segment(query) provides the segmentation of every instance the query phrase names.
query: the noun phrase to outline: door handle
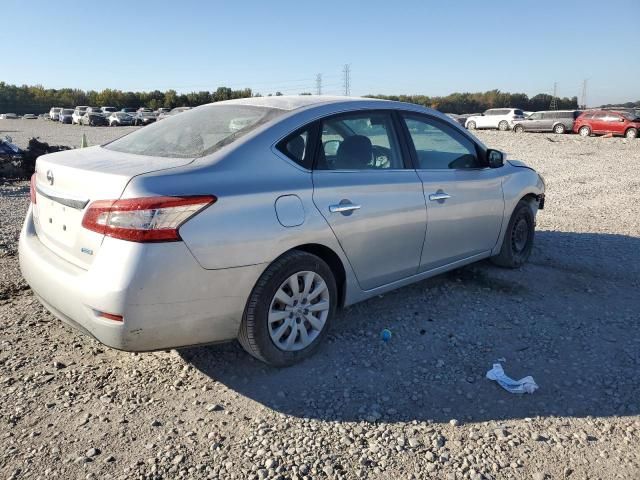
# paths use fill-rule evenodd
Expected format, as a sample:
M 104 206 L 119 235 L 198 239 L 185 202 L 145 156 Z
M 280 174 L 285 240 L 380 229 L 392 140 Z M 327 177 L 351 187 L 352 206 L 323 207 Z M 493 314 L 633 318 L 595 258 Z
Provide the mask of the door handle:
M 437 192 L 429 195 L 429 200 L 432 201 L 440 201 L 442 202 L 452 197 L 451 196 L 451 195 L 441 191 Z
M 348 201 L 342 201 L 338 204 L 330 205 L 328 210 L 332 213 L 338 213 L 349 214 L 352 212 L 361 208 L 361 205 L 354 204 Z

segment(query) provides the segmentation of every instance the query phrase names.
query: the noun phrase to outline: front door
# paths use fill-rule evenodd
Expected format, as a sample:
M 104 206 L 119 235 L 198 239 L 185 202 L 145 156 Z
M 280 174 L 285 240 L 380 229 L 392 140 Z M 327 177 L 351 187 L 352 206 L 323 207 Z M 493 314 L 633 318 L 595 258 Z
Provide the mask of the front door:
M 427 206 L 427 229 L 419 271 L 425 271 L 452 263 L 479 254 L 488 252 L 496 245 L 502 225 L 504 209 L 502 186 L 503 168 L 488 168 L 474 142 L 462 133 L 440 120 L 419 114 L 401 114 L 413 144 L 418 176 L 422 179 Z
M 417 272 L 426 228 L 426 210 L 422 184 L 415 170 L 405 166 L 398 138 L 393 125 L 393 119 L 389 112 L 376 112 L 353 113 L 330 117 L 321 122 L 321 140 L 313 174 L 314 193 L 313 198 L 315 205 L 327 221 L 343 249 L 363 290 L 368 290 L 412 275 Z

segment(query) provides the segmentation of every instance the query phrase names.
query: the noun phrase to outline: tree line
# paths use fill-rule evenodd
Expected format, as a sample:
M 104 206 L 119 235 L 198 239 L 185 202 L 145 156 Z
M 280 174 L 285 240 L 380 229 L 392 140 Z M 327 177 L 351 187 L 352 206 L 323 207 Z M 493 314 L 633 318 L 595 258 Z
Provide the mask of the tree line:
M 48 112 L 52 106 L 73 108 L 75 105 L 129 107 L 133 108 L 147 107 L 155 110 L 160 107 L 171 108 L 185 106 L 195 106 L 225 100 L 261 96 L 250 88 L 239 89 L 235 90 L 228 87 L 219 87 L 214 91 L 202 91 L 180 94 L 174 90 L 133 92 L 114 89 L 105 89 L 100 91 L 65 88 L 61 89 L 47 89 L 40 85 L 30 86 L 26 85 L 18 86 L 0 82 L 0 113 L 12 112 L 18 114 L 33 113 L 37 114 Z M 472 113 L 481 112 L 489 108 L 512 107 L 530 111 L 548 110 L 553 96 L 543 93 L 530 97 L 523 93 L 509 93 L 495 90 L 485 92 L 469 93 L 454 93 L 447 96 L 401 95 L 368 95 L 367 97 L 393 100 L 418 104 L 436 109 L 446 113 Z M 556 98 L 557 109 L 574 109 L 578 107 L 577 97 L 567 98 Z M 307 91 L 300 95 L 309 95 Z M 276 96 L 282 93 L 276 92 Z
M 486 92 L 466 93 L 453 93 L 447 96 L 403 95 L 368 95 L 368 97 L 412 103 L 421 105 L 435 109 L 445 113 L 463 114 L 468 113 L 480 113 L 490 108 L 512 107 L 528 111 L 534 111 L 549 110 L 553 99 L 552 95 L 541 93 L 531 97 L 523 93 L 510 93 L 497 90 L 491 90 Z M 578 108 L 578 100 L 576 96 L 569 98 L 556 98 L 556 109 L 561 110 Z
M 0 113 L 10 112 L 18 114 L 33 113 L 37 114 L 48 112 L 53 106 L 72 108 L 78 105 L 95 106 L 114 106 L 120 108 L 129 107 L 133 108 L 146 107 L 154 110 L 161 107 L 170 108 L 186 106 L 195 106 L 219 101 L 256 96 L 250 88 L 234 90 L 228 87 L 220 87 L 213 91 L 201 91 L 184 94 L 178 94 L 175 90 L 140 92 L 125 91 L 113 89 L 106 89 L 99 91 L 66 88 L 62 89 L 47 89 L 39 85 L 31 86 L 17 86 L 0 82 Z

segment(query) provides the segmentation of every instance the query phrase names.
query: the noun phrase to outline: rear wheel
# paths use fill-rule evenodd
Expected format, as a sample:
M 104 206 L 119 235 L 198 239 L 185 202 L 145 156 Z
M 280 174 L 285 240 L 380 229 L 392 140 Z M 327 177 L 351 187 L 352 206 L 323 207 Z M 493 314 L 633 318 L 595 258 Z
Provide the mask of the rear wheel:
M 491 258 L 492 262 L 497 265 L 508 268 L 520 268 L 528 259 L 532 250 L 535 231 L 535 225 L 534 216 L 530 206 L 526 201 L 522 200 L 517 203 L 506 230 L 501 249 L 499 254 Z
M 590 127 L 586 126 L 582 126 L 579 130 L 579 134 L 584 137 L 587 137 L 591 135 L 591 131 Z
M 471 130 L 475 130 L 476 129 L 476 125 L 475 121 L 469 121 L 467 124 L 467 129 Z
M 521 125 L 516 125 L 515 127 L 514 125 L 513 131 L 516 133 L 523 133 L 524 131 L 524 127 Z
M 564 134 L 566 129 L 565 130 L 565 126 L 562 124 L 557 124 L 554 128 L 554 133 L 559 134 Z
M 274 366 L 287 366 L 300 361 L 314 353 L 326 335 L 337 306 L 337 287 L 332 271 L 322 259 L 306 252 L 292 251 L 283 255 L 268 267 L 256 284 L 247 302 L 238 338 L 244 349 L 258 359 Z
M 638 134 L 638 132 L 636 128 L 629 128 L 625 133 L 625 137 L 628 138 L 637 138 Z
M 500 121 L 498 125 L 498 129 L 501 131 L 506 131 L 509 129 L 509 125 L 507 121 L 503 120 L 504 121 Z

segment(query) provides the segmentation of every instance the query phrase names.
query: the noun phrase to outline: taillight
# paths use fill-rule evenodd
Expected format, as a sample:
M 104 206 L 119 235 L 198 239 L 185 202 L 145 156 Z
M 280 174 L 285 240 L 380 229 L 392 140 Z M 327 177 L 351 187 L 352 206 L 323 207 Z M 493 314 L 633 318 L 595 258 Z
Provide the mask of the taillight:
M 31 176 L 30 183 L 30 199 L 32 204 L 36 204 L 36 173 L 35 173 Z
M 112 237 L 135 242 L 163 242 L 180 240 L 178 229 L 185 221 L 217 200 L 215 196 L 163 197 L 148 197 L 119 200 L 99 200 L 90 204 L 83 218 L 82 226 L 92 231 Z

